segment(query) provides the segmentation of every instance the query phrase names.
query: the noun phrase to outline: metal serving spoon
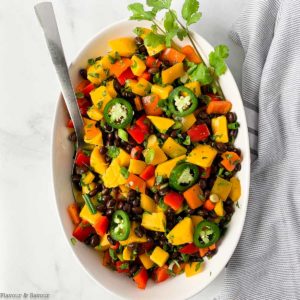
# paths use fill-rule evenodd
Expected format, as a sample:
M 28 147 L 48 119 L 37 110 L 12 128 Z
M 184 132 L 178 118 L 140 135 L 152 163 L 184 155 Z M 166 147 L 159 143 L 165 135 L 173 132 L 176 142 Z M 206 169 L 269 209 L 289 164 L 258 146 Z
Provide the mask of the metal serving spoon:
M 55 16 L 52 4 L 51 2 L 43 2 L 38 4 L 34 7 L 37 17 L 43 30 L 49 51 L 51 57 L 61 86 L 61 90 L 69 113 L 74 125 L 75 132 L 77 137 L 77 150 L 83 149 L 85 145 L 84 138 L 84 124 L 77 102 L 76 96 L 72 86 L 70 77 L 61 41 Z M 76 202 L 79 203 L 83 201 L 81 195 L 72 180 L 72 191 Z M 75 159 L 71 170 L 74 174 L 75 166 Z
M 56 20 L 52 4 L 51 2 L 43 2 L 38 4 L 34 7 L 37 17 L 44 32 L 45 37 L 51 58 L 55 68 L 61 86 L 61 90 L 69 113 L 74 125 L 75 132 L 77 137 L 77 142 L 78 150 L 83 149 L 84 145 L 84 126 L 83 122 L 77 102 L 76 96 L 72 85 L 60 37 Z

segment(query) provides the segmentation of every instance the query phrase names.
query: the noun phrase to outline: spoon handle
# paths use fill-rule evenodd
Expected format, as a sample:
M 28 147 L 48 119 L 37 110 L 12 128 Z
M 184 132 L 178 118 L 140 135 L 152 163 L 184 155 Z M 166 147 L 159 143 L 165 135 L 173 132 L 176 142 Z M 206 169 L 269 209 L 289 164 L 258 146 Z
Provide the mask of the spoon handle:
M 60 83 L 63 96 L 68 110 L 74 125 L 75 133 L 76 131 L 78 147 L 82 148 L 84 141 L 84 137 L 83 122 L 77 102 L 76 96 L 73 89 L 61 41 L 55 16 L 52 4 L 51 2 L 44 2 L 37 4 L 34 8 L 36 14 L 44 33 L 49 51 Z

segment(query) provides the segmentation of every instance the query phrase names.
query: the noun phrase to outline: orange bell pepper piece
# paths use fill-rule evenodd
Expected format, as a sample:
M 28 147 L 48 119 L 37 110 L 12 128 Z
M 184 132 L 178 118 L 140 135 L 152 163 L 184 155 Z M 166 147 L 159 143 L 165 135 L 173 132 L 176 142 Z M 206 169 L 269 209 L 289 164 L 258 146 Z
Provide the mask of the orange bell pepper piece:
M 237 153 L 228 151 L 226 151 L 220 156 L 224 159 L 221 162 L 225 169 L 231 172 L 232 171 L 235 169 L 236 164 L 240 162 L 240 157 Z
M 206 111 L 209 114 L 225 114 L 230 111 L 232 107 L 232 103 L 229 101 L 225 100 L 221 100 L 219 101 L 211 101 L 208 105 Z
M 161 60 L 170 62 L 173 65 L 181 62 L 185 59 L 186 55 L 178 51 L 173 48 L 166 48 L 162 53 L 160 57 Z
M 139 192 L 145 194 L 146 186 L 146 184 L 144 180 L 143 180 L 139 177 L 131 173 L 130 174 L 127 180 L 127 183 L 130 188 Z
M 130 67 L 132 63 L 131 59 L 127 58 L 122 58 L 124 59 L 119 60 L 113 64 L 111 65 L 110 69 L 110 73 L 115 76 L 118 77 L 129 67 Z
M 193 47 L 189 45 L 187 45 L 182 48 L 181 47 L 181 52 L 186 55 L 186 59 L 194 63 L 199 64 L 203 61 L 202 60 L 197 53 Z
M 78 207 L 76 203 L 73 203 L 68 206 L 68 212 L 71 219 L 74 225 L 79 225 L 81 221 L 81 219 L 79 215 L 79 211 Z

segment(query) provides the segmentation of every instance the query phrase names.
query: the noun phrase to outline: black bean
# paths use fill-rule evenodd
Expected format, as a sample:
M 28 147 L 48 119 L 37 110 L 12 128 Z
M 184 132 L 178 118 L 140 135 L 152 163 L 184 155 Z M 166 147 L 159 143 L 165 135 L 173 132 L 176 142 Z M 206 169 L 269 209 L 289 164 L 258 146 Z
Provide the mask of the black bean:
M 155 74 L 159 72 L 159 68 L 155 67 L 151 67 L 153 68 L 148 69 L 148 72 L 151 74 Z
M 115 139 L 114 144 L 116 147 L 120 147 L 121 144 L 120 139 Z
M 199 111 L 198 117 L 203 120 L 207 119 L 208 118 L 209 118 L 208 114 L 206 112 L 202 111 L 200 113 Z
M 126 149 L 126 152 L 130 153 L 132 149 L 132 146 L 129 144 L 128 144 L 125 149 Z
M 138 215 L 142 214 L 143 213 L 143 209 L 140 207 L 134 207 L 131 209 L 132 213 L 134 213 Z
M 122 87 L 122 85 L 117 81 L 119 80 L 114 79 L 113 82 L 114 89 L 115 89 L 117 93 L 121 93 Z
M 137 250 L 138 246 L 138 244 L 134 242 L 127 245 L 127 246 L 130 251 L 132 251 L 132 252 Z M 137 226 L 136 228 L 138 228 Z
M 158 203 L 160 199 L 160 197 L 158 193 L 155 193 L 153 198 L 156 203 Z
M 170 188 L 166 187 L 160 190 L 159 191 L 159 195 L 162 196 L 166 195 L 169 190 L 169 189 Z
M 77 174 L 73 174 L 75 175 L 72 175 L 72 181 L 76 183 L 80 182 L 81 178 L 81 176 Z
M 229 130 L 229 136 L 235 138 L 237 137 L 238 132 L 237 128 L 236 130 Z
M 128 197 L 131 198 L 135 198 L 137 194 L 136 191 L 131 189 L 128 193 Z
M 88 167 L 86 166 L 76 166 L 75 171 L 76 174 L 81 175 L 87 172 L 88 171 Z
M 97 205 L 97 208 L 96 206 L 97 211 L 101 212 L 102 213 L 106 211 L 106 207 L 104 203 L 99 203 L 101 204 Z
M 107 150 L 108 149 L 104 146 L 101 146 L 100 149 L 100 154 L 104 155 L 105 153 L 106 155 Z
M 200 179 L 199 181 L 199 185 L 202 190 L 205 190 L 206 186 L 207 188 L 206 180 L 204 179 Z
M 235 167 L 236 172 L 237 171 L 240 171 L 241 169 L 241 163 L 237 163 Z
M 110 189 L 105 187 L 104 187 L 101 193 L 103 195 L 109 195 L 110 193 Z
M 87 73 L 86 69 L 81 69 L 80 68 L 79 73 L 83 79 L 87 79 Z
M 92 197 L 93 197 L 97 194 L 99 190 L 99 186 L 97 184 L 96 186 L 93 190 L 89 192 L 89 196 Z
M 103 201 L 106 202 L 107 202 L 112 198 L 111 195 L 104 195 L 103 197 Z
M 106 210 L 106 216 L 110 216 L 114 213 L 114 209 L 110 208 Z
M 144 44 L 144 42 L 142 38 L 140 37 L 135 37 L 135 41 L 137 46 L 140 46 Z
M 169 135 L 164 133 L 163 133 L 159 135 L 161 136 L 160 137 L 164 140 L 168 139 Z
M 237 148 L 235 148 L 231 150 L 237 154 L 237 155 L 241 156 L 241 150 Z
M 76 134 L 77 133 L 73 132 L 68 136 L 68 139 L 72 142 L 76 142 L 77 139 Z
M 125 98 L 134 98 L 135 96 L 136 95 L 132 92 L 128 91 L 122 91 L 122 96 Z
M 106 123 L 104 126 L 105 131 L 109 132 L 113 132 L 111 131 L 113 130 L 111 126 Z
M 89 246 L 91 241 L 91 236 L 90 236 L 88 237 L 84 240 L 84 243 Z
M 100 239 L 98 235 L 96 234 L 92 235 L 92 236 L 90 240 L 90 246 L 94 248 L 95 247 L 99 245 L 100 241 Z
M 118 201 L 116 208 L 117 209 L 122 210 L 124 205 L 124 202 L 122 201 Z
M 228 123 L 232 123 L 236 122 L 237 118 L 236 114 L 233 112 L 228 112 L 226 115 L 226 117 L 228 121 Z
M 106 203 L 107 208 L 113 208 L 115 206 L 116 202 L 114 199 L 110 199 L 107 203 L 107 205 Z M 103 196 L 106 197 L 108 196 Z
M 144 235 L 144 231 L 142 227 L 141 226 L 137 226 L 134 231 L 136 236 L 140 238 Z
M 210 190 L 205 190 L 204 195 L 205 199 L 208 199 L 210 195 Z
M 176 138 L 178 134 L 176 130 L 173 130 L 170 135 L 172 138 Z
M 139 48 L 139 52 L 142 54 L 148 55 L 147 54 L 147 50 L 145 46 L 143 45 L 142 44 Z
M 135 274 L 139 269 L 139 265 L 135 264 L 133 265 L 132 266 L 129 271 L 129 274 L 132 278 Z
M 193 215 L 195 213 L 195 209 L 188 208 L 187 211 L 188 214 Z
M 126 202 L 123 207 L 123 210 L 128 213 L 132 212 L 131 211 L 131 205 L 130 204 Z
M 135 207 L 138 207 L 140 204 L 140 199 L 137 198 L 132 201 L 132 205 Z
M 223 152 L 227 151 L 227 145 L 223 143 L 218 143 L 218 142 L 215 144 L 217 149 L 218 150 L 221 152 Z
M 107 238 L 108 242 L 112 245 L 115 245 L 116 243 L 116 242 L 108 233 Z
M 113 133 L 109 133 L 107 137 L 107 138 L 111 143 L 114 139 L 114 134 Z

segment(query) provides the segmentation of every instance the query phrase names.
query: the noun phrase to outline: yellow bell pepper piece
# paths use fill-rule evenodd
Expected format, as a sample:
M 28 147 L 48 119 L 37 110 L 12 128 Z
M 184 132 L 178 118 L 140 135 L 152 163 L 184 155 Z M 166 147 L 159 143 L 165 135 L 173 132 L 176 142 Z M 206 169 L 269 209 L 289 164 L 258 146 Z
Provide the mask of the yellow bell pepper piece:
M 110 244 L 107 238 L 107 233 L 101 238 L 100 243 L 99 245 L 95 247 L 95 249 L 100 251 L 104 251 L 108 249 L 109 249 L 110 245 Z
M 150 93 L 152 84 L 150 82 L 143 78 L 139 78 L 139 80 L 138 81 L 134 80 L 127 80 L 126 85 L 127 88 L 131 89 L 132 92 L 140 96 L 145 96 Z
M 173 81 L 181 77 L 185 74 L 183 63 L 181 62 L 182 63 L 178 63 L 167 69 L 162 71 L 162 83 L 165 84 L 169 84 L 173 83 Z
M 147 156 L 147 152 L 150 151 L 154 151 L 154 155 L 153 159 L 150 163 L 153 165 L 157 165 L 161 163 L 162 163 L 167 160 L 167 157 L 164 152 L 159 146 L 155 145 L 152 145 L 154 146 L 149 147 L 143 151 L 143 154 L 146 158 Z
M 90 157 L 90 164 L 94 171 L 99 174 L 103 175 L 106 172 L 107 168 L 107 164 L 105 160 L 105 158 L 101 153 L 100 155 L 99 147 L 94 147 Z
M 169 178 L 170 174 L 172 170 L 176 165 L 179 161 L 187 159 L 185 155 L 182 156 L 178 157 L 167 161 L 160 164 L 156 167 L 155 174 L 157 176 L 161 176 Z
M 186 154 L 187 150 L 186 148 L 182 146 L 173 139 L 170 136 L 164 143 L 162 147 L 162 149 L 169 157 L 174 158 L 181 156 Z
M 235 202 L 238 201 L 241 195 L 241 189 L 240 180 L 236 177 L 232 177 L 230 180 L 232 187 L 229 196 L 231 199 L 231 200 Z
M 192 222 L 194 227 L 196 227 L 198 223 L 201 223 L 199 222 L 203 221 L 203 217 L 196 215 L 191 215 Z
M 127 152 L 120 148 L 120 152 L 118 156 L 117 155 L 116 160 L 118 160 L 119 165 L 122 167 L 128 167 L 130 163 L 130 156 Z
M 227 120 L 225 116 L 224 115 L 216 118 L 212 118 L 211 122 L 212 128 L 213 133 L 215 138 L 215 141 L 221 143 L 228 143 L 229 139 L 228 137 Z
M 172 91 L 174 86 L 168 85 L 164 87 L 163 87 L 159 85 L 154 84 L 151 88 L 151 93 L 154 94 L 158 95 L 160 99 L 167 99 Z
M 185 264 L 185 269 L 184 269 L 186 277 L 190 277 L 195 275 L 203 271 L 204 265 L 204 263 L 202 262 L 191 262 L 193 263 L 189 263 Z
M 181 118 L 182 127 L 182 131 L 185 132 L 193 126 L 196 121 L 196 119 L 193 113 L 191 114 Z
M 137 48 L 134 38 L 128 37 L 122 37 L 124 38 L 113 39 L 115 40 L 110 40 L 108 43 L 109 45 L 112 49 L 120 54 L 120 56 L 131 57 L 135 52 Z
M 128 261 L 130 261 L 135 260 L 135 256 L 136 257 L 131 250 L 127 247 L 125 247 L 123 251 L 123 260 Z
M 165 133 L 169 128 L 175 124 L 174 120 L 167 118 L 155 116 L 147 116 L 147 117 L 157 129 L 160 133 Z
M 112 98 L 115 98 L 117 96 L 117 92 L 116 92 L 113 84 L 113 80 L 111 80 L 107 82 L 106 87 L 107 90 L 109 94 Z
M 130 173 L 137 174 L 137 175 L 141 174 L 146 167 L 148 165 L 143 161 L 134 159 L 130 159 L 130 162 L 128 170 Z
M 127 186 L 129 185 L 124 184 L 126 185 L 120 185 L 119 187 L 121 191 L 121 195 L 125 198 L 129 197 L 128 196 L 128 194 L 130 190 L 131 189 Z
M 226 201 L 227 198 L 230 192 L 232 187 L 232 183 L 220 177 L 217 177 L 211 190 L 211 194 L 216 194 L 222 201 Z
M 154 263 L 146 253 L 139 255 L 139 258 L 146 270 L 147 270 L 153 267 Z
M 199 97 L 201 94 L 201 87 L 199 82 L 197 81 L 193 82 L 190 82 L 185 84 L 184 86 L 188 88 L 194 93 L 196 97 Z
M 149 230 L 163 232 L 167 231 L 166 230 L 166 217 L 164 213 L 162 212 L 158 212 L 156 213 L 144 213 L 142 217 L 142 221 L 141 225 L 145 228 Z
M 139 225 L 135 222 L 132 222 L 131 224 L 131 228 L 129 236 L 127 240 L 121 241 L 120 242 L 121 245 L 124 246 L 125 246 L 131 243 L 143 243 L 147 242 L 147 238 L 146 235 L 144 235 L 141 237 L 137 237 L 135 233 L 135 228 Z
M 92 65 L 88 67 L 87 72 L 87 79 L 92 83 L 98 85 L 102 83 L 108 76 L 108 72 L 105 71 L 102 66 L 101 61 L 96 61 L 95 64 Z
M 94 225 L 101 217 L 102 216 L 101 213 L 97 212 L 94 214 L 91 213 L 88 208 L 86 204 L 85 204 L 81 210 L 80 213 L 80 217 L 84 220 L 91 224 L 92 225 Z
M 126 183 L 127 181 L 127 179 L 126 179 L 121 175 L 120 166 L 117 159 L 114 159 L 109 166 L 106 171 L 102 178 L 103 180 L 104 185 L 108 188 L 112 188 Z
M 85 143 L 94 145 L 98 146 L 102 146 L 103 144 L 102 133 L 100 129 L 96 127 L 92 124 L 89 124 L 84 126 L 84 139 Z
M 99 121 L 103 118 L 103 114 L 102 113 L 98 108 L 93 105 L 94 106 L 92 106 L 88 109 L 87 114 L 92 120 Z
M 82 188 L 82 194 L 87 194 L 91 191 L 95 189 L 96 185 L 96 183 L 94 182 L 91 183 L 87 185 L 83 185 Z
M 83 185 L 87 185 L 94 181 L 95 175 L 90 171 L 89 171 L 83 174 L 82 175 L 81 182 Z
M 97 107 L 102 113 L 106 105 L 112 98 L 109 93 L 106 86 L 101 86 L 92 91 L 90 93 L 91 98 L 94 105 L 96 107 Z
M 156 246 L 150 257 L 151 260 L 159 266 L 161 267 L 165 264 L 169 257 L 169 253 L 165 251 L 161 248 L 158 246 Z
M 193 149 L 187 157 L 187 162 L 189 162 L 197 165 L 203 168 L 207 168 L 211 166 L 217 154 L 217 150 L 212 147 L 209 145 L 198 145 Z
M 138 57 L 139 56 L 133 55 L 131 58 L 132 63 L 131 68 L 132 72 L 134 75 L 139 76 L 146 70 L 146 66 L 143 60 Z
M 223 205 L 223 201 L 218 201 L 220 202 L 217 202 L 214 208 L 214 210 L 217 216 L 222 217 L 226 214 L 225 213 Z
M 141 194 L 141 200 L 140 198 L 141 203 L 141 207 L 146 211 L 151 213 L 156 212 L 156 204 L 152 198 L 145 194 Z
M 194 229 L 192 221 L 192 219 L 188 217 L 186 217 L 181 221 L 168 233 L 167 237 L 169 242 L 173 245 L 181 245 L 187 243 L 192 243 L 193 241 L 193 235 Z

